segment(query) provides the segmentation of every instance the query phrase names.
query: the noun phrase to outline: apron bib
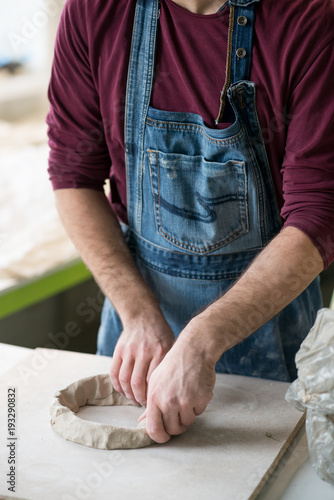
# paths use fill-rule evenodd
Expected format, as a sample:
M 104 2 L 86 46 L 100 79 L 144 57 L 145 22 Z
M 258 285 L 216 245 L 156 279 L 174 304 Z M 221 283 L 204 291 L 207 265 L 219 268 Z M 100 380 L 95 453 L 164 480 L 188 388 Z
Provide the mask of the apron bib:
M 194 315 L 224 293 L 258 254 L 281 229 L 281 221 L 269 165 L 256 109 L 256 87 L 249 79 L 256 0 L 229 0 L 230 15 L 225 85 L 222 90 L 217 124 L 228 113 L 233 114 L 233 124 L 226 129 L 213 129 L 206 126 L 201 116 L 193 113 L 173 112 L 158 110 L 150 106 L 153 78 L 159 8 L 159 0 L 138 0 L 135 14 L 128 74 L 125 119 L 125 136 L 128 225 L 124 230 L 134 259 L 145 280 L 158 298 L 162 311 L 176 337 Z M 288 381 L 296 379 L 295 354 L 314 322 L 317 310 L 322 306 L 318 278 L 304 292 L 280 313 L 245 340 L 225 353 L 216 364 L 216 371 Z M 98 339 L 98 354 L 112 355 L 122 329 L 121 321 L 107 298 L 103 309 Z

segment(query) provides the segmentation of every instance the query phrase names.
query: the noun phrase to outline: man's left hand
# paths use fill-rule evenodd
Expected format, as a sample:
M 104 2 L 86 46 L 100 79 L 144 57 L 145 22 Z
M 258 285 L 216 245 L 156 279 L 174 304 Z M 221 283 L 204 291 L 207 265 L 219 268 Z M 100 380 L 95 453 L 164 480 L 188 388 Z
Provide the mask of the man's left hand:
M 152 374 L 148 386 L 147 408 L 144 415 L 146 419 L 146 429 L 151 438 L 158 443 L 163 443 L 168 441 L 171 435 L 177 435 L 183 433 L 195 420 L 196 416 L 203 413 L 212 397 L 215 383 L 215 363 L 207 358 L 205 352 L 198 346 L 201 342 L 195 343 L 193 338 L 184 331 L 172 348 Z

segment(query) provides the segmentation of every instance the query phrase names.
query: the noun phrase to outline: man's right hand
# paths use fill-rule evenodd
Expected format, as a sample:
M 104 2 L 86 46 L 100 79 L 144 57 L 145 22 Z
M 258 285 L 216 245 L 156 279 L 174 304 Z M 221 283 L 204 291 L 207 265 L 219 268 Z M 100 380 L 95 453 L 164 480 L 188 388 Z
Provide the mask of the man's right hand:
M 166 321 L 159 310 L 150 312 L 146 308 L 145 314 L 124 324 L 124 329 L 118 341 L 114 351 L 110 374 L 113 385 L 116 390 L 137 404 L 146 405 L 147 399 L 147 390 L 148 382 L 152 373 L 160 363 L 171 348 L 175 340 L 173 333 Z
M 58 211 L 67 232 L 80 253 L 82 258 L 93 274 L 101 289 L 113 305 L 122 321 L 124 330 L 116 346 L 111 369 L 111 379 L 116 389 L 134 401 L 145 404 L 147 384 L 151 374 L 161 361 L 174 343 L 174 336 L 163 316 L 156 298 L 145 282 L 136 265 L 130 252 L 119 223 L 104 193 L 90 189 L 82 189 L 68 188 L 55 191 Z

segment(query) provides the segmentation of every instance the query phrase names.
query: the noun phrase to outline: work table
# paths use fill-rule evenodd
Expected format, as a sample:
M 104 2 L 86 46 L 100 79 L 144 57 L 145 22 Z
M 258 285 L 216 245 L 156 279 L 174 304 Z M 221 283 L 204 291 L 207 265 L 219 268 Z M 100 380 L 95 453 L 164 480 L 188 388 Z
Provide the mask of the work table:
M 251 378 L 218 374 L 214 397 L 207 409 L 183 435 L 171 439 L 168 443 L 137 450 L 95 450 L 66 441 L 54 432 L 50 425 L 49 406 L 52 394 L 78 379 L 99 373 L 108 373 L 111 358 L 84 354 L 44 349 L 33 350 L 0 344 L 1 367 L 0 372 L 0 455 L 1 471 L 7 473 L 7 392 L 10 387 L 16 388 L 17 438 L 16 493 L 8 492 L 3 473 L 0 478 L 0 494 L 33 500 L 67 500 L 80 498 L 119 499 L 135 500 L 157 498 L 162 500 L 176 498 L 198 500 L 207 498 L 221 500 L 315 500 L 334 500 L 334 487 L 320 480 L 313 470 L 309 461 L 302 414 L 284 403 L 284 395 L 288 384 Z M 79 412 L 79 417 L 120 426 L 136 427 L 136 420 L 143 410 L 135 407 L 84 407 Z M 271 471 L 269 479 L 259 494 L 262 484 Z

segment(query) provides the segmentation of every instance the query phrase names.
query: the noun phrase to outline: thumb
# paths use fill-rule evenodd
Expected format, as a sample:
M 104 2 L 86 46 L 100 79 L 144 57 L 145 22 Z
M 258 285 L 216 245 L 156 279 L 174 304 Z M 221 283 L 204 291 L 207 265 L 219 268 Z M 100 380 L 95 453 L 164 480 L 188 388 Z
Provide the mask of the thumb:
M 138 422 L 140 422 L 146 418 L 146 416 L 147 410 L 145 409 L 144 413 L 138 418 Z

